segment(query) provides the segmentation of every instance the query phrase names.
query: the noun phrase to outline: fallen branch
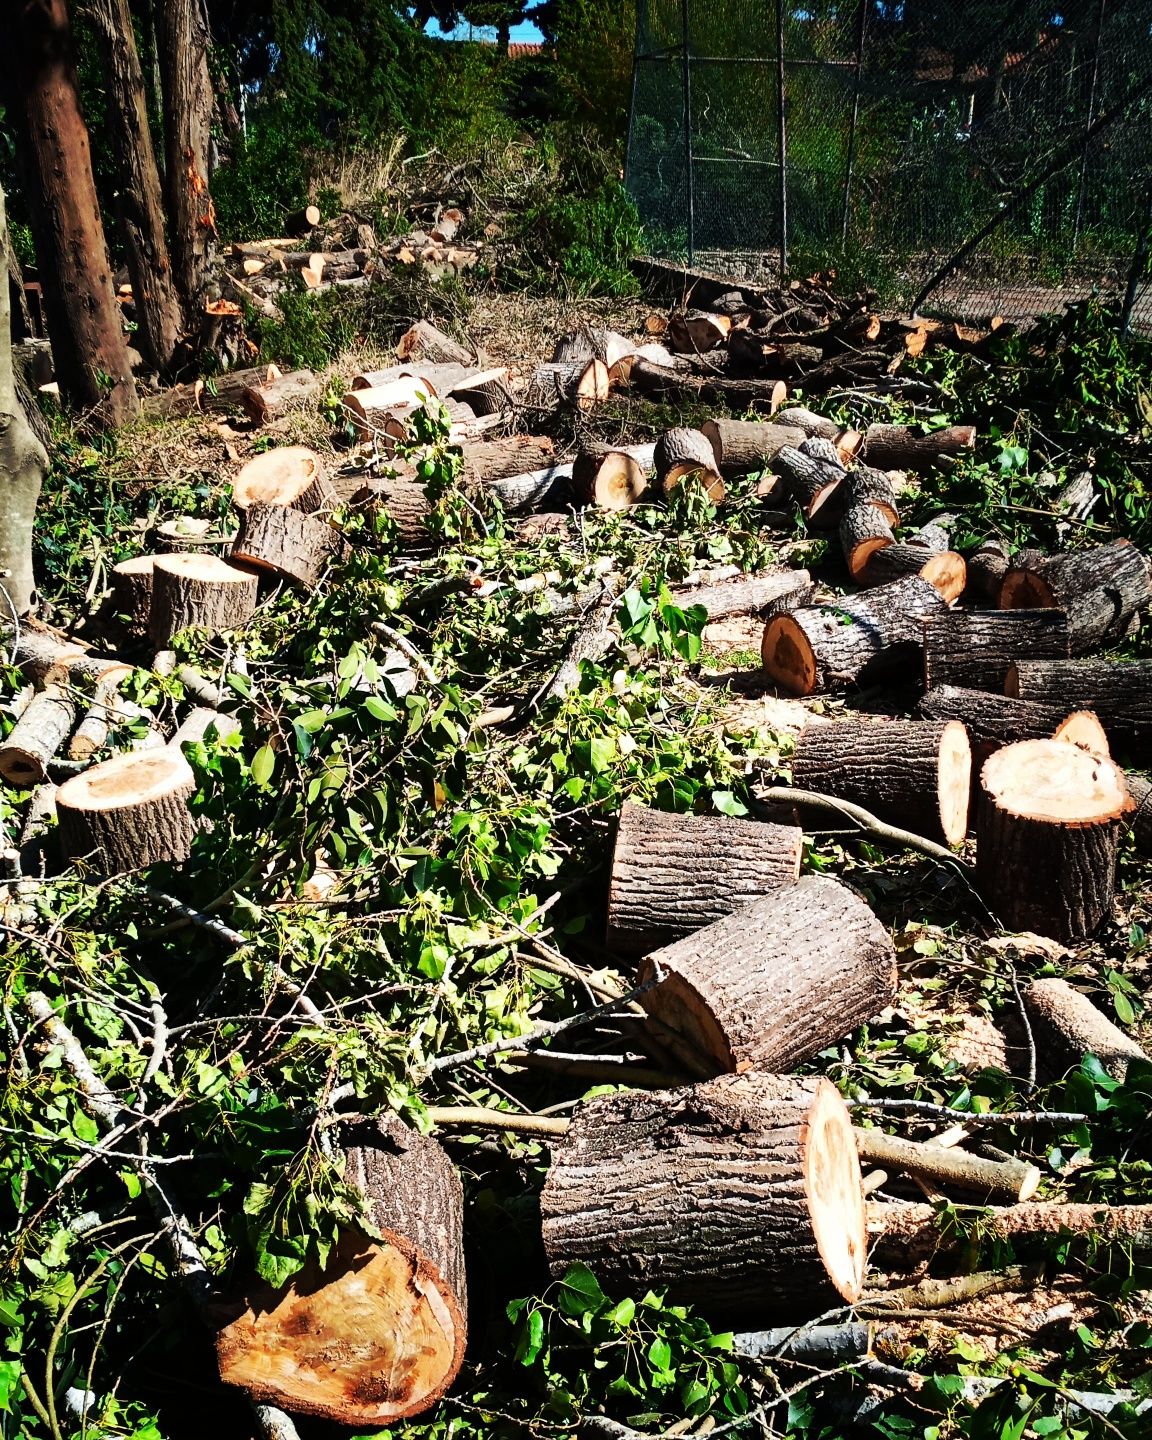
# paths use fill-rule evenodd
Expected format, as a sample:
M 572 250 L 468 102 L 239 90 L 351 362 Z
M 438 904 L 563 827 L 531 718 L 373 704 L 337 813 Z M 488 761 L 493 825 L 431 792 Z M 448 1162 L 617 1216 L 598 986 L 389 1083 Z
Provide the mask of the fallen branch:
M 491 1108 L 462 1106 L 458 1107 L 429 1107 L 425 1113 L 430 1122 L 439 1126 L 475 1128 L 558 1138 L 566 1133 L 570 1122 L 564 1119 L 528 1114 L 519 1115 Z
M 909 1309 L 942 1309 L 987 1295 L 1029 1290 L 1038 1282 L 1043 1273 L 1043 1265 L 1010 1265 L 1001 1271 L 976 1272 L 951 1278 L 927 1278 L 916 1284 L 865 1296 L 856 1308 L 857 1314 L 878 1318 Z
M 912 832 L 888 824 L 858 805 L 814 792 L 785 786 L 771 786 L 758 791 L 755 798 L 765 805 L 772 803 L 811 807 L 835 812 L 852 820 L 863 830 L 885 841 L 949 864 L 967 879 L 971 873 L 970 867 L 947 848 Z
M 917 1143 L 876 1130 L 857 1128 L 855 1132 L 861 1159 L 889 1170 L 900 1170 L 942 1185 L 951 1185 L 992 1198 L 1002 1198 L 1017 1202 L 1028 1200 L 1035 1193 L 1041 1178 L 1040 1170 L 1027 1162 L 1010 1157 L 1003 1160 L 996 1160 L 941 1146 Z

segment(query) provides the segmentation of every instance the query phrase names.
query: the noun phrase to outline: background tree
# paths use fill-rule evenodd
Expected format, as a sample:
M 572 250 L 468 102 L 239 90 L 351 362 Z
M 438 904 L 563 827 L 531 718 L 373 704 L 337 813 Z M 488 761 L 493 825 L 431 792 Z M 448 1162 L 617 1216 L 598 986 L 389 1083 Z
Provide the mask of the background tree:
M 114 296 L 107 250 L 92 168 L 88 135 L 79 101 L 74 49 L 65 0 L 19 0 L 8 9 L 8 24 L 0 54 L 2 92 L 17 135 L 18 158 L 22 160 L 23 190 L 44 289 L 44 303 L 62 397 L 77 407 L 91 409 L 98 422 L 116 425 L 136 415 L 137 401 L 118 307 Z
M 203 0 L 162 0 L 158 7 L 158 33 L 167 160 L 166 182 L 174 280 L 184 306 L 187 327 L 191 329 L 198 321 L 216 237 L 215 211 L 209 187 L 213 88 L 209 66 L 210 34 Z

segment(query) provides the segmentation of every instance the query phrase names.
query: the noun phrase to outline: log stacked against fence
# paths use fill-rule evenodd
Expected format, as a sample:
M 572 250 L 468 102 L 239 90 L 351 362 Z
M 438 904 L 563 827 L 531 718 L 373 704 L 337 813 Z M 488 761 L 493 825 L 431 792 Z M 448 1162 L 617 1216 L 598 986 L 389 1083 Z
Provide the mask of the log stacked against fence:
M 343 1230 L 323 1270 L 313 1260 L 283 1288 L 257 1282 L 229 1313 L 216 1341 L 221 1379 L 246 1390 L 255 1400 L 355 1428 L 385 1425 L 426 1409 L 448 1390 L 462 1363 L 467 1335 L 467 1301 L 462 1239 L 463 1194 L 459 1178 L 439 1144 L 391 1116 L 343 1128 L 344 1182 L 360 1195 L 377 1239 L 353 1227 Z
M 1095 548 L 1020 562 L 1006 572 L 998 601 L 1002 609 L 1033 608 L 1056 608 L 1064 611 L 1068 618 L 1070 653 L 1074 658 L 1116 645 L 1124 639 L 1134 619 L 1152 603 L 1149 560 L 1125 539 Z
M 560 1276 L 575 1261 L 591 1266 L 607 1289 L 626 1294 L 655 1289 L 721 1323 L 741 1318 L 798 1322 L 860 1297 L 866 1260 L 865 1217 L 859 1165 L 847 1110 L 833 1086 L 825 1079 L 756 1073 L 720 1078 L 680 1090 L 651 1094 L 632 1092 L 588 1100 L 577 1111 L 562 1143 L 556 1145 L 541 1200 L 544 1242 L 554 1275 Z
M 1094 711 L 1113 740 L 1137 742 L 1152 736 L 1152 660 L 1122 662 L 1093 659 L 1046 659 L 1029 654 L 1027 658 L 1020 658 L 1008 669 L 1004 688 L 1007 695 L 1026 702 Z

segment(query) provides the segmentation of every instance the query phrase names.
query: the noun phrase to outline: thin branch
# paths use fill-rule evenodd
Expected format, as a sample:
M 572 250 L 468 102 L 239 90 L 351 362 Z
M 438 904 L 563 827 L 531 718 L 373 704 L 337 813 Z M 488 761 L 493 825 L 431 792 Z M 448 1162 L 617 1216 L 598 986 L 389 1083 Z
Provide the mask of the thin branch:
M 877 1110 L 916 1113 L 960 1121 L 967 1125 L 1012 1124 L 1030 1125 L 1051 1124 L 1080 1124 L 1099 1117 L 1080 1112 L 1040 1111 L 972 1112 L 926 1101 L 911 1099 L 866 1099 L 848 1101 L 849 1109 Z
M 431 1123 L 441 1126 L 499 1130 L 528 1135 L 555 1137 L 563 1136 L 570 1126 L 567 1120 L 535 1115 L 518 1115 L 491 1108 L 468 1106 L 453 1107 L 429 1107 L 426 1113 Z

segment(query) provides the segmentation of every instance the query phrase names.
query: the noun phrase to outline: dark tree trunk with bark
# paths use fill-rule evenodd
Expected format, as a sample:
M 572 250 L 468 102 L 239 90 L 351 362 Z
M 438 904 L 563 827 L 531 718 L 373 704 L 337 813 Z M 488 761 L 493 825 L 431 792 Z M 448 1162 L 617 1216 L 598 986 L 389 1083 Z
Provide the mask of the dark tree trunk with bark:
M 946 685 L 930 689 L 920 700 L 919 713 L 926 718 L 943 721 L 960 721 L 968 730 L 977 773 L 990 754 L 1004 746 L 1026 740 L 1050 738 L 1069 713 L 1065 707 L 1023 701 L 965 687 Z
M 1016 566 L 1005 575 L 999 602 L 1001 609 L 1036 608 L 1060 608 L 1068 617 L 1070 652 L 1075 657 L 1119 643 L 1125 636 L 1132 618 L 1152 603 L 1149 562 L 1144 555 L 1126 539 L 1091 549 L 1027 561 L 1018 554 Z
M 1064 707 L 1065 711 L 1087 709 L 1093 711 L 1111 736 L 1132 741 L 1143 739 L 1152 734 L 1152 659 L 1126 662 L 1087 659 L 1075 660 L 1046 660 L 1030 655 L 1028 659 L 1018 660 L 1009 670 L 1005 685 L 1006 693 L 1021 700 Z
M 173 275 L 184 309 L 188 331 L 199 330 L 208 267 L 216 241 L 215 213 L 209 189 L 213 93 L 208 61 L 210 38 L 203 0 L 165 0 L 158 8 L 158 40 L 163 86 L 167 160 L 166 181 Z
M 99 422 L 115 427 L 136 415 L 138 405 L 116 300 L 92 171 L 88 134 L 80 107 L 73 40 L 65 0 L 19 0 L 9 7 L 0 55 L 4 99 L 18 130 L 28 204 L 61 395 L 73 406 L 90 411 Z
M 985 612 L 952 611 L 932 615 L 925 619 L 923 669 L 925 688 L 930 689 L 946 684 L 1002 692 L 1011 663 L 1024 655 L 1044 659 L 1065 657 L 1068 653 L 1068 624 L 1061 610 L 1028 610 Z

